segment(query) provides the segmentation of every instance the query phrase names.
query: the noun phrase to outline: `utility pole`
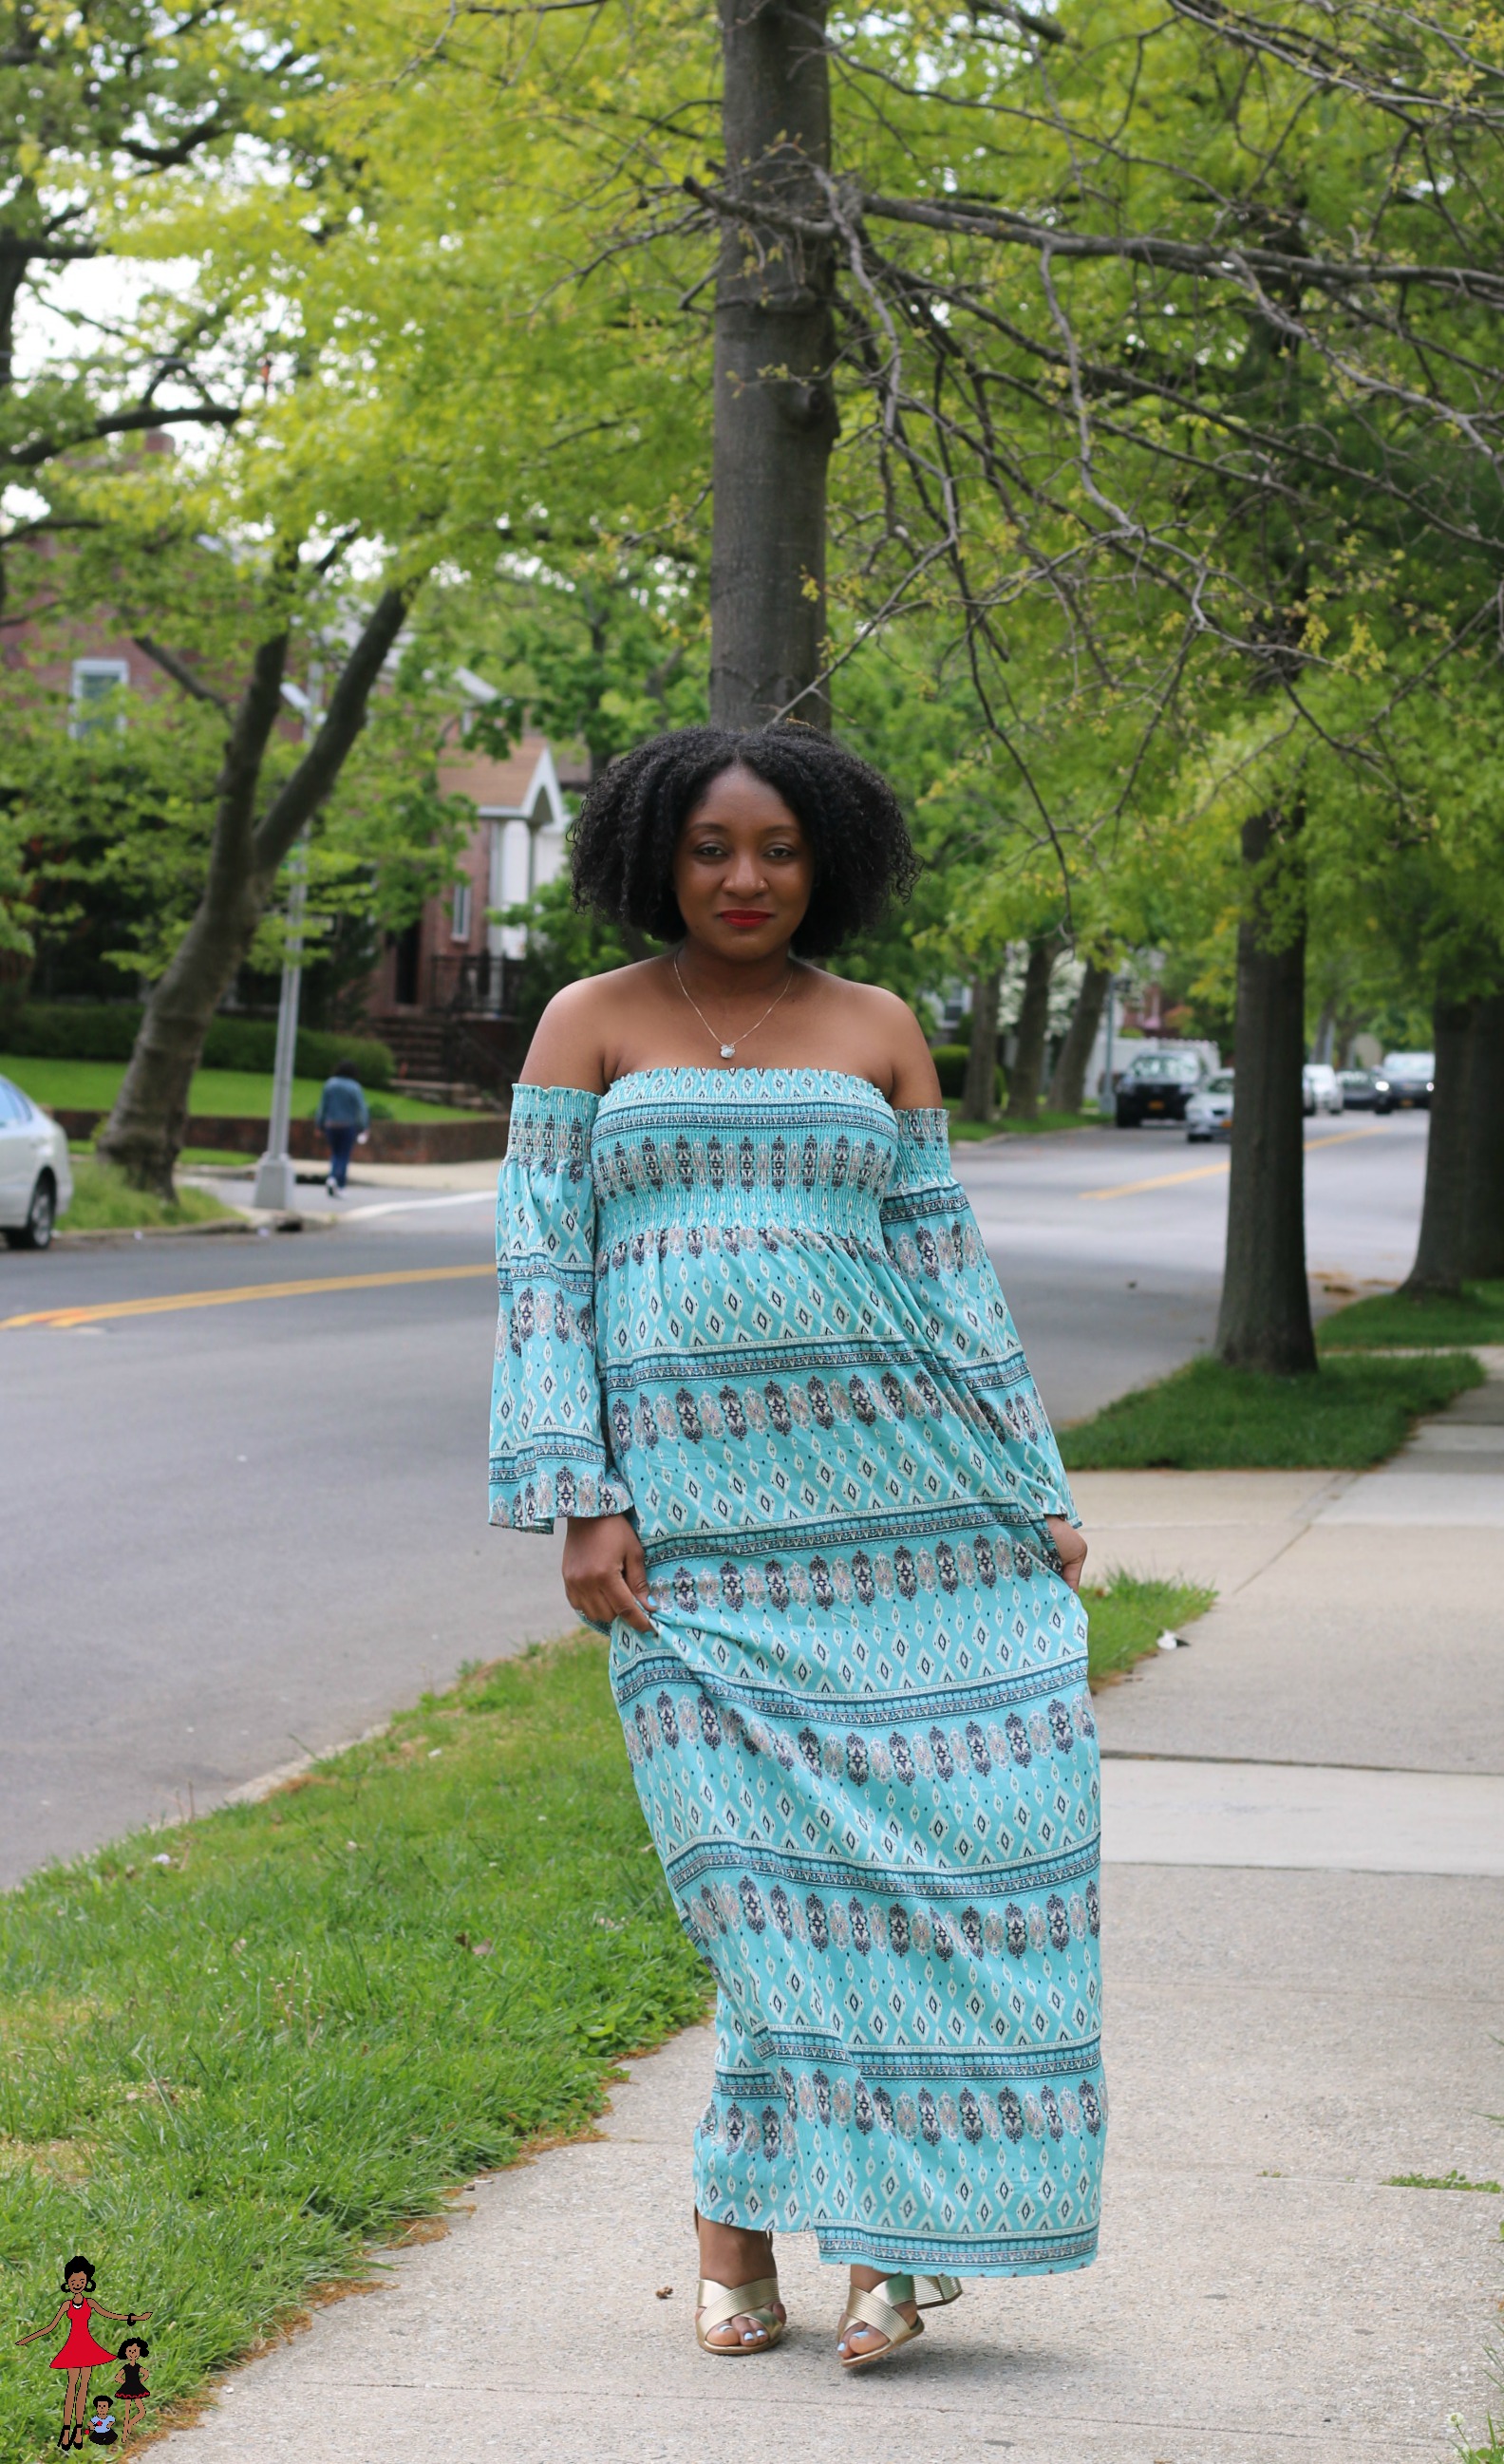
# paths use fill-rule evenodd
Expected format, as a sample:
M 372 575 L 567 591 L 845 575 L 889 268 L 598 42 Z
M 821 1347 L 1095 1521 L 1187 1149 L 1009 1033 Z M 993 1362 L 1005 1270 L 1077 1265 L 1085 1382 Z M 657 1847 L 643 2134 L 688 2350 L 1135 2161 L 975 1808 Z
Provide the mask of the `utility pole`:
M 288 900 L 267 1149 L 257 1166 L 252 1199 L 256 1208 L 284 1213 L 297 1211 L 296 1169 L 289 1152 L 291 1108 L 299 1018 L 307 884 L 307 836 L 305 832 L 294 849 Z M 281 692 L 302 717 L 305 743 L 315 736 L 321 715 L 317 706 L 322 671 L 312 668 L 309 693 L 284 679 Z
M 1099 1100 L 1104 1112 L 1115 1111 L 1114 1072 L 1114 1054 L 1117 999 L 1119 980 L 1118 975 L 1114 971 L 1108 985 L 1106 999 L 1105 1044 L 1103 1083 Z

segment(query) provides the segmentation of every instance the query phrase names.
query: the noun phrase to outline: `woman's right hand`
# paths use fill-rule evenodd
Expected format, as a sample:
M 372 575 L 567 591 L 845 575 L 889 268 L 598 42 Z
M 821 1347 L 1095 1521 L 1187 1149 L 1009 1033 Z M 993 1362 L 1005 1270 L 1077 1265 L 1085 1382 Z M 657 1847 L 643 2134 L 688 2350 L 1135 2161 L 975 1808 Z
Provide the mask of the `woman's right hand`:
M 645 1556 L 636 1531 L 627 1515 L 614 1514 L 592 1518 L 568 1517 L 561 1569 L 566 1596 L 578 1615 L 605 1628 L 620 1617 L 643 1634 L 654 1632 L 646 1605 L 648 1585 Z

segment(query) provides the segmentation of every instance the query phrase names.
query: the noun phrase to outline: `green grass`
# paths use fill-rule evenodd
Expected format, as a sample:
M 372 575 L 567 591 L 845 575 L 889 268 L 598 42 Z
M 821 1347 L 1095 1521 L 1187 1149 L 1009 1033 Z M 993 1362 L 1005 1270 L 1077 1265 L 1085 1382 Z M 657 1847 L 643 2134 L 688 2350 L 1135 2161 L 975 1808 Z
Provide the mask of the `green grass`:
M 126 1066 L 121 1063 L 0 1055 L 0 1071 L 38 1103 L 55 1108 L 107 1111 L 113 1104 Z M 188 1105 L 192 1113 L 266 1118 L 271 1109 L 271 1076 L 249 1072 L 205 1069 L 194 1074 Z M 472 1119 L 475 1113 L 383 1090 L 370 1098 L 373 1111 L 399 1120 Z M 293 1109 L 296 1117 L 311 1117 L 317 1111 L 322 1081 L 294 1079 Z
M 1215 1601 L 1214 1590 L 1178 1580 L 1149 1579 L 1119 1573 L 1101 1585 L 1086 1584 L 1082 1595 L 1089 1619 L 1089 1676 L 1094 1683 L 1107 1676 L 1124 1673 L 1142 1658 L 1156 1650 L 1160 1635 L 1166 1630 L 1181 1631 L 1183 1626 L 1206 1613 Z
M 1504 2187 L 1497 2181 L 1471 2181 L 1453 2168 L 1447 2176 L 1425 2176 L 1414 2174 L 1385 2178 L 1385 2187 L 1473 2192 L 1504 2196 Z
M 150 2383 L 158 2401 L 182 2398 L 299 2304 L 313 2284 L 363 2274 L 363 2249 L 442 2207 L 446 2190 L 518 2156 L 534 2138 L 580 2132 L 599 2110 L 615 2059 L 702 2015 L 708 1976 L 673 1913 L 636 1801 L 600 1640 L 586 1636 L 475 1675 L 262 1803 L 130 1840 L 0 1897 L 0 2251 L 11 2332 L 0 2343 L 0 2455 L 33 2458 L 55 2436 L 60 2411 L 46 2342 L 18 2350 L 14 2337 L 55 2311 L 59 2256 L 82 2250 L 98 2268 L 98 2299 L 110 2309 L 152 2309 Z M 86 1794 L 90 1746 L 82 1738 L 77 1785 Z
M 1471 1344 L 1504 1344 L 1504 1281 L 1469 1284 L 1458 1300 L 1403 1298 L 1398 1292 L 1382 1293 L 1344 1307 L 1322 1321 L 1316 1338 L 1324 1353 L 1354 1347 L 1465 1346 Z
M 1448 2425 L 1454 2436 L 1457 2464 L 1504 2464 L 1504 2421 L 1496 2421 L 1492 2409 L 1487 2418 L 1485 2434 L 1482 2444 L 1469 2444 L 1461 2416 L 1456 2414 L 1449 2415 Z M 1490 2377 L 1496 2386 L 1504 2387 L 1504 2371 L 1500 2367 L 1501 2357 L 1496 2348 L 1489 2352 Z
M 1264 1468 L 1364 1468 L 1386 1458 L 1403 1442 L 1415 1419 L 1483 1381 L 1483 1368 L 1470 1353 L 1454 1352 L 1423 1358 L 1333 1357 L 1315 1375 L 1290 1378 L 1269 1377 L 1203 1358 L 1151 1386 L 1123 1397 L 1091 1419 L 1056 1432 L 1069 1469 L 1167 1467 L 1183 1469 Z
M 75 1188 L 72 1205 L 58 1222 L 63 1231 L 176 1227 L 232 1217 L 233 1211 L 209 1193 L 188 1186 L 178 1188 L 176 1202 L 169 1206 L 153 1195 L 133 1189 L 117 1171 L 90 1156 L 72 1155 Z
M 1103 1117 L 1097 1111 L 1072 1112 L 1040 1111 L 1031 1123 L 1008 1122 L 1001 1116 L 988 1124 L 962 1120 L 957 1101 L 950 1101 L 945 1105 L 950 1116 L 950 1133 L 953 1140 L 963 1142 L 992 1138 L 1004 1133 L 1028 1135 L 1078 1128 L 1101 1126 Z

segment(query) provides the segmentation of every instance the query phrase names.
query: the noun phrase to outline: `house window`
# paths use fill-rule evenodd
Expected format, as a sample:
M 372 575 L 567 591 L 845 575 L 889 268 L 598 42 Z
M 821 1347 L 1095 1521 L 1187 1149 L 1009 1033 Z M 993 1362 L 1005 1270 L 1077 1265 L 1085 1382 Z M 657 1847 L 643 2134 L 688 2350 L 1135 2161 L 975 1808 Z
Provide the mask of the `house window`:
M 471 934 L 473 899 L 473 885 L 468 881 L 454 884 L 452 904 L 451 936 L 453 940 L 468 942 Z
M 72 671 L 72 699 L 74 715 L 70 724 L 70 735 L 80 741 L 103 730 L 123 729 L 124 714 L 108 706 L 117 693 L 130 683 L 128 663 L 121 659 L 86 658 L 74 661 Z

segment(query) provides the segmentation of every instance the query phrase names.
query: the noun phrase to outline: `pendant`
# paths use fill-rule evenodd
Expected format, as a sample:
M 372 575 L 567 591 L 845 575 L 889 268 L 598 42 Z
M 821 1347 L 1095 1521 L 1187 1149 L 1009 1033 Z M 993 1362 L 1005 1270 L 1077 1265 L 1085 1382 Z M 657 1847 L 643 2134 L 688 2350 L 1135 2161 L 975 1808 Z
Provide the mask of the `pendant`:
M 720 1056 L 728 1060 L 734 1058 L 736 1048 L 734 1045 L 728 1044 L 721 1044 L 719 1047 Z

